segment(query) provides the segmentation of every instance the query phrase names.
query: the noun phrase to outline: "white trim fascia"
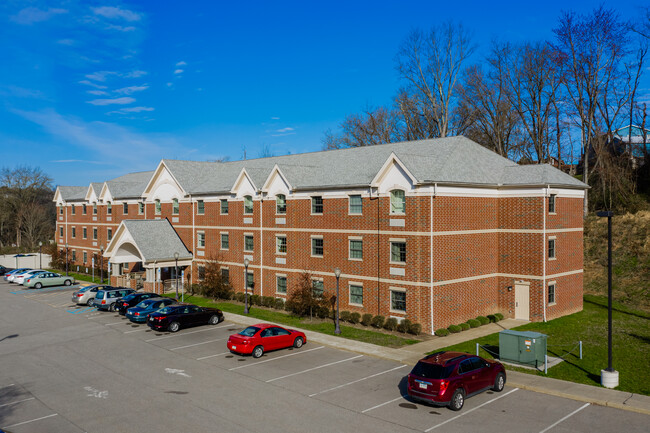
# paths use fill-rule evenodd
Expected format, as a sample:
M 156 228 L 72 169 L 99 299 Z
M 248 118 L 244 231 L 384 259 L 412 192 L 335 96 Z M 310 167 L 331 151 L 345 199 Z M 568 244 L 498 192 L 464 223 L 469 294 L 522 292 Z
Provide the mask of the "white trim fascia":
M 381 180 L 387 173 L 392 164 L 395 164 L 402 168 L 407 175 L 411 181 L 412 185 L 417 185 L 418 182 L 414 175 L 410 172 L 406 166 L 393 151 L 391 154 L 387 159 L 383 165 L 375 176 L 370 183 L 370 187 L 377 188 L 380 186 Z
M 237 195 L 237 191 L 241 183 L 244 178 L 248 179 L 253 188 L 256 193 L 260 191 L 259 190 L 247 172 L 245 167 L 243 168 L 242 168 L 233 185 L 230 191 L 230 193 L 236 196 Z
M 293 187 L 290 183 L 277 164 L 275 165 L 261 188 L 261 192 L 267 193 L 269 192 L 270 184 L 275 173 L 277 173 L 287 185 L 290 192 L 293 191 Z
M 185 198 L 188 194 L 174 175 L 173 173 L 165 163 L 164 159 L 161 160 L 142 193 L 140 198 L 147 202 L 150 194 L 151 194 L 151 189 L 162 172 L 162 170 L 166 170 L 170 175 L 176 184 L 178 188 L 182 193 Z

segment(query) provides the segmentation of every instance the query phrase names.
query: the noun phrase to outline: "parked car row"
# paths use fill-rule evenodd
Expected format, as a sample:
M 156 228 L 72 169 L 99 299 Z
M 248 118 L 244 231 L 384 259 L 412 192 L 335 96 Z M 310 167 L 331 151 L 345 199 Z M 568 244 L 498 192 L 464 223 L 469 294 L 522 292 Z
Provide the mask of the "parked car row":
M 4 278 L 5 281 L 22 285 L 27 288 L 34 288 L 38 289 L 49 286 L 71 286 L 74 282 L 74 277 L 64 276 L 57 273 L 39 269 L 21 268 L 6 272 L 5 271 Z

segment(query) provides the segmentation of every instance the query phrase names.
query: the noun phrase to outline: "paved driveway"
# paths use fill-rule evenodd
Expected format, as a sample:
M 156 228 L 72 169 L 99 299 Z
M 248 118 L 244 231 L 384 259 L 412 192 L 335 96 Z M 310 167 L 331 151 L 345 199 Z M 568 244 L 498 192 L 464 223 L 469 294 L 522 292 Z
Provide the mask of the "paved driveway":
M 310 342 L 301 348 L 267 353 L 259 359 L 231 354 L 226 348 L 226 338 L 243 327 L 227 322 L 182 330 L 174 334 L 152 331 L 145 325 L 136 325 L 116 314 L 70 304 L 70 288 L 21 291 L 3 281 L 0 285 L 0 424 L 13 432 L 138 432 L 163 431 L 204 432 L 227 431 L 290 432 L 323 431 L 386 432 L 427 431 L 536 432 L 554 431 L 617 432 L 624 424 L 626 432 L 646 432 L 650 417 L 508 387 L 502 393 L 486 392 L 469 399 L 461 412 L 409 402 L 405 397 L 405 376 L 411 368 L 403 364 L 336 349 Z

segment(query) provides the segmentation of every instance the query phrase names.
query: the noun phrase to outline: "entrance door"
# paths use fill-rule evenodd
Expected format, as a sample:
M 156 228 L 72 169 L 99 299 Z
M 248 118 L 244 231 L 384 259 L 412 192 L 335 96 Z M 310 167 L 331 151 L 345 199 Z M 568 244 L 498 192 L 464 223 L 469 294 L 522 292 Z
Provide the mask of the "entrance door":
M 529 283 L 515 283 L 515 319 L 530 320 L 529 313 Z

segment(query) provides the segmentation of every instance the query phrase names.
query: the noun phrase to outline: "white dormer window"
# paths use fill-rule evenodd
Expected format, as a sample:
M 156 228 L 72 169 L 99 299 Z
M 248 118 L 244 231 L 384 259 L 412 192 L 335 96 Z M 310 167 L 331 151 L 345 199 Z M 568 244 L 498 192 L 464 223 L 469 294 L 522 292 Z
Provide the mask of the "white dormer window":
M 174 198 L 172 201 L 172 212 L 174 215 L 178 215 L 179 213 L 179 203 L 178 199 Z
M 112 213 L 112 204 L 111 202 L 107 202 L 107 215 L 111 215 Z
M 402 190 L 394 190 L 390 192 L 391 205 L 390 214 L 405 214 L 405 192 Z
M 244 214 L 252 214 L 253 212 L 253 201 L 252 197 L 247 195 L 248 196 L 244 196 Z
M 282 194 L 278 194 L 276 197 L 276 213 L 279 214 L 286 214 L 286 196 Z
M 155 213 L 156 215 L 160 215 L 161 213 L 161 203 L 159 199 L 156 199 L 155 202 Z
M 97 207 L 97 203 L 93 203 L 93 215 L 97 215 L 97 211 L 98 211 Z

